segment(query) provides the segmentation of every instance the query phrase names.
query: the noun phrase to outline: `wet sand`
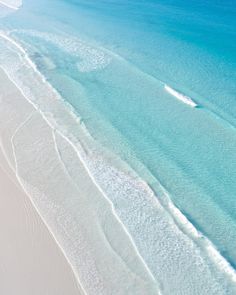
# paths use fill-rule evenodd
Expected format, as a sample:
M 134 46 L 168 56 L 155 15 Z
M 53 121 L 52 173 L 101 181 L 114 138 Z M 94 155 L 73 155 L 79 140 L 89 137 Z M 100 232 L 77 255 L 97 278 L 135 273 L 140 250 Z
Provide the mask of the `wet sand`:
M 0 248 L 0 294 L 15 295 L 15 294 L 24 295 L 76 295 L 83 294 L 80 290 L 73 272 L 70 266 L 56 242 L 33 206 L 29 198 L 21 187 L 14 173 L 5 157 L 0 147 Z M 0 95 L 6 92 L 4 88 L 9 87 L 6 76 L 1 71 Z M 4 134 L 7 134 L 7 130 L 5 130 Z M 3 141 L 1 137 L 0 143 Z

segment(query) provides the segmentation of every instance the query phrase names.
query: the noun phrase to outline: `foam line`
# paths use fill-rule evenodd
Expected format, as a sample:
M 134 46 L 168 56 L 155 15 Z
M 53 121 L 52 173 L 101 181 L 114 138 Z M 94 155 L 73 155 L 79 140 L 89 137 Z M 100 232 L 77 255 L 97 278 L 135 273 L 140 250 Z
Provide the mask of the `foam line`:
M 117 214 L 113 204 L 107 195 L 104 191 L 99 185 L 89 169 L 86 163 L 74 143 L 70 140 L 63 134 L 58 130 L 57 129 L 58 134 L 60 134 L 71 146 L 73 148 L 84 167 L 92 181 L 101 193 L 111 206 L 112 212 L 114 216 L 121 225 L 121 226 L 129 238 L 136 252 L 136 253 L 142 262 L 153 281 L 157 283 L 155 278 L 151 271 L 147 265 L 143 258 L 140 254 L 135 243 L 132 238 L 132 237 L 126 227 L 123 223 L 120 218 Z M 160 295 L 161 295 L 160 291 L 159 294 Z
M 78 187 L 77 183 L 73 180 L 61 156 L 58 146 L 56 137 L 56 133 L 58 133 L 59 134 L 57 130 L 54 129 L 52 133 L 53 133 L 53 136 L 54 146 L 57 153 L 58 158 L 62 166 L 64 171 L 69 178 L 72 184 L 76 186 L 78 189 Z M 107 237 L 105 232 L 103 232 L 104 235 L 106 239 L 106 241 L 110 248 L 113 252 L 132 273 L 133 273 L 133 271 L 126 262 L 117 252 L 113 247 L 109 241 L 109 240 Z M 79 150 L 77 148 L 73 148 L 77 155 L 78 155 L 77 151 Z M 114 210 L 112 210 L 112 213 L 115 218 L 116 220 L 117 218 L 115 214 L 114 216 Z M 97 183 L 93 182 L 96 186 L 98 189 L 100 185 L 96 185 L 96 184 Z M 85 165 L 81 162 L 84 168 L 85 168 Z M 134 242 L 131 241 L 132 245 L 134 245 Z M 136 254 L 138 254 L 138 252 L 136 249 Z M 160 290 L 159 291 L 159 295 L 161 295 Z M 74 144 L 70 144 L 71 147 Z M 64 138 L 64 139 L 67 137 L 61 137 Z M 124 228 L 123 225 L 122 228 Z M 135 275 L 137 275 L 136 272 Z M 66 141 L 68 142 L 67 139 Z M 59 135 L 61 136 L 61 134 Z M 91 176 L 90 177 L 91 179 Z M 100 189 L 99 190 L 100 192 Z
M 22 52 L 24 56 L 27 61 L 36 73 L 37 72 L 42 78 L 43 82 L 45 82 L 45 79 L 38 70 L 36 66 L 28 56 L 27 53 L 21 45 L 17 43 L 14 39 L 11 38 L 7 35 L 1 31 L 0 32 L 0 37 L 1 37 L 6 40 L 8 41 L 15 46 L 16 46 L 16 48 L 20 50 L 21 54 Z M 17 88 L 19 89 L 18 86 Z
M 235 270 L 227 260 L 227 259 L 222 256 L 215 246 L 210 240 L 194 227 L 194 226 L 187 218 L 174 204 L 171 200 L 167 192 L 163 186 L 161 184 L 161 187 L 167 200 L 167 204 L 168 205 L 164 206 L 175 220 L 180 229 L 181 230 L 185 232 L 188 237 L 190 237 L 203 247 L 206 251 L 207 254 L 219 269 L 223 271 L 235 284 L 236 282 L 236 272 Z

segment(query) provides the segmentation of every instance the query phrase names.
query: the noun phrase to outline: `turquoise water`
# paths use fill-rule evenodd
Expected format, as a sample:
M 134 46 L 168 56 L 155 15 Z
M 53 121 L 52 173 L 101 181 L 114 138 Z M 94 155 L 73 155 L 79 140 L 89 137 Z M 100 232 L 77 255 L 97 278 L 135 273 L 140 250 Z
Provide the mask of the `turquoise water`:
M 230 1 L 161 1 L 122 0 L 112 1 L 85 1 L 41 0 L 36 2 L 24 1 L 21 9 L 1 21 L 1 28 L 11 30 L 11 36 L 18 40 L 27 51 L 39 70 L 61 95 L 65 101 L 69 102 L 83 121 L 94 138 L 117 154 L 137 171 L 140 176 L 151 185 L 161 199 L 164 194 L 163 187 L 173 202 L 195 227 L 207 237 L 235 269 L 236 265 L 236 156 L 236 116 L 236 1 Z M 164 88 L 165 84 L 192 99 L 199 107 L 193 108 L 169 93 Z

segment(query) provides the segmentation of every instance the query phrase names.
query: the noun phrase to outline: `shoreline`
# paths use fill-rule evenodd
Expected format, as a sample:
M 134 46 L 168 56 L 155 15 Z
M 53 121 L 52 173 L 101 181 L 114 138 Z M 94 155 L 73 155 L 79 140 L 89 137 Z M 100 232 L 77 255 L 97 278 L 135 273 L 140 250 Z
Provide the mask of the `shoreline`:
M 114 204 L 115 202 L 114 201 L 117 201 L 115 199 L 114 200 L 113 199 L 111 200 L 111 204 Z M 92 165 L 87 168 L 90 168 L 89 171 L 92 168 L 96 169 L 96 167 L 93 167 Z M 26 119 L 26 121 L 23 120 L 21 120 L 24 121 L 25 123 L 27 123 L 27 118 L 23 118 Z M 53 144 L 56 144 L 56 140 L 54 140 Z M 86 168 L 87 165 L 87 163 L 84 166 L 83 168 Z M 166 212 L 164 216 L 164 218 L 166 218 Z M 77 149 L 75 148 L 74 152 L 76 152 Z M 55 136 L 55 129 L 53 133 L 54 133 L 54 136 Z M 96 171 L 94 170 L 93 173 L 95 173 L 96 174 Z M 149 191 L 146 191 L 146 193 L 150 193 Z M 129 232 L 130 231 L 130 228 L 128 227 Z M 187 245 L 186 243 L 184 247 L 186 247 Z M 160 209 L 161 212 L 164 210 Z M 27 128 L 29 128 L 29 126 L 26 126 Z M 119 208 L 118 208 L 118 213 L 119 213 Z M 135 242 L 137 242 L 137 241 L 134 241 L 134 244 L 135 244 Z M 163 251 L 163 249 L 160 249 L 161 251 Z M 117 208 L 115 207 L 116 210 L 117 212 Z M 195 255 L 196 257 L 196 253 L 194 252 Z M 63 165 L 63 161 L 62 161 L 62 165 Z M 204 266 L 205 266 L 205 262 L 204 262 Z M 57 138 L 58 134 L 56 135 Z M 40 112 L 40 109 L 38 110 Z M 22 160 L 19 158 L 19 160 Z M 86 160 L 89 160 L 89 159 L 86 159 Z M 100 183 L 98 183 L 98 186 Z M 132 183 L 130 183 L 130 186 Z M 140 185 L 137 183 L 137 185 Z M 97 194 L 97 191 L 96 191 L 96 194 Z M 108 201 L 109 201 L 109 198 L 108 198 Z M 127 227 L 127 224 L 126 224 L 126 227 Z M 165 233 L 162 234 L 165 235 Z M 174 238 L 174 235 L 173 235 L 173 238 Z M 183 239 L 182 236 L 181 239 Z M 170 249 L 167 249 L 167 250 L 170 250 Z M 49 123 L 48 121 L 47 123 Z M 92 161 L 93 159 L 91 159 Z M 94 159 L 95 161 L 96 159 Z M 80 165 L 82 164 L 80 163 Z M 68 167 L 66 167 L 67 169 Z M 125 175 L 123 175 L 125 177 Z M 141 189 L 141 187 L 139 187 Z M 123 215 L 122 217 L 124 217 Z M 146 220 L 144 222 L 146 222 Z M 140 246 L 139 244 L 138 246 Z M 144 254 L 143 252 L 142 254 Z M 23 123 L 24 126 L 24 123 Z M 48 131 L 47 131 L 48 134 Z M 110 171 L 113 172 L 113 171 Z M 91 179 L 90 179 L 91 182 Z M 132 179 L 129 179 L 132 180 Z M 180 259 L 181 260 L 182 258 Z M 65 140 L 65 138 L 64 139 Z M 83 170 L 84 171 L 84 169 Z M 130 226 L 130 225 L 128 224 Z M 133 226 L 131 225 L 131 226 Z M 131 228 L 132 229 L 132 227 Z M 140 249 L 139 250 L 140 251 Z M 142 255 L 141 256 L 142 257 Z M 144 260 L 144 261 L 146 261 Z M 135 293 L 135 294 L 137 294 Z M 52 126 L 51 126 L 52 127 Z M 53 128 L 52 128 L 53 129 Z M 118 172 L 117 173 L 118 173 Z M 80 180 L 81 181 L 81 180 Z M 194 246 L 195 247 L 195 246 Z
M 130 285 L 129 281 L 134 280 L 138 284 L 134 288 L 134 294 L 158 294 L 156 285 L 146 272 L 143 264 L 135 251 L 129 238 L 114 216 L 110 206 L 104 198 L 91 178 L 80 160 L 77 158 L 77 168 L 80 176 L 77 185 L 76 192 L 83 199 L 84 207 L 76 215 L 70 216 L 67 206 L 67 195 L 66 191 L 68 184 L 63 186 L 61 191 L 65 204 L 57 204 L 55 200 L 49 198 L 53 196 L 39 196 L 37 189 L 27 185 L 27 183 L 20 181 L 25 178 L 18 174 L 18 163 L 16 163 L 16 172 L 19 184 L 24 189 L 36 210 L 49 230 L 73 271 L 80 287 L 83 292 L 78 294 L 86 294 L 87 290 L 93 290 L 91 294 L 95 293 L 100 294 L 106 294 L 104 287 L 105 277 L 110 281 L 105 284 L 114 284 L 118 294 L 123 294 L 122 287 L 119 286 L 119 280 L 126 282 L 125 286 Z M 0 74 L 0 79 L 4 79 L 10 93 L 6 94 L 9 100 L 9 94 L 12 98 L 17 93 L 23 99 L 15 104 L 15 115 L 22 115 L 14 119 L 15 127 L 9 130 L 10 140 L 13 150 L 7 149 L 7 156 L 13 153 L 13 158 L 9 162 L 13 166 L 14 159 L 21 160 L 15 153 L 15 147 L 19 145 L 14 143 L 18 138 L 18 131 L 28 127 L 26 123 L 35 117 L 37 122 L 32 124 L 37 130 L 46 130 L 47 135 L 37 134 L 37 139 L 53 141 L 48 150 L 41 149 L 48 154 L 52 151 L 56 161 L 58 161 L 54 164 L 63 166 L 63 163 L 58 163 L 59 151 L 55 151 L 57 140 L 67 141 L 60 135 L 51 133 L 52 129 L 41 116 L 40 112 L 34 109 L 5 73 L 3 70 Z M 29 130 L 26 143 L 33 148 L 34 155 L 36 148 L 31 138 L 31 133 Z M 57 169 L 63 171 L 63 181 L 69 181 L 72 186 L 72 195 L 74 189 L 69 176 L 64 174 L 66 171 L 63 167 Z M 104 218 L 109 218 L 109 226 L 104 229 L 100 228 L 104 222 Z M 84 241 L 85 245 L 81 247 L 86 249 L 86 243 L 88 249 L 76 255 L 74 251 L 79 250 Z M 112 276 L 111 271 L 107 265 L 112 265 L 117 273 L 116 277 Z M 47 167 L 46 171 L 41 174 L 37 172 L 38 177 L 47 178 Z M 92 278 L 97 273 L 98 277 L 92 284 Z M 30 155 L 26 154 L 25 160 L 32 160 Z M 98 217 L 94 218 L 94 210 L 98 211 Z M 67 232 L 74 228 L 76 228 L 74 234 Z M 121 240 L 123 245 L 121 249 L 117 248 Z M 103 281 L 98 284 L 99 276 L 103 277 Z M 129 257 L 126 262 L 123 257 L 127 255 L 129 252 Z M 13 94 L 9 86 L 16 88 Z M 9 145 L 5 137 L 3 136 L 5 141 L 3 145 Z M 87 259 L 94 251 L 98 253 Z M 85 226 L 88 223 L 91 225 L 86 230 Z M 79 283 L 81 275 L 84 283 Z M 78 218 L 78 223 L 73 220 L 74 217 Z M 88 264 L 84 270 L 82 264 Z M 86 214 L 81 221 L 81 214 Z M 75 150 L 71 149 L 70 153 L 75 153 Z M 82 275 L 89 276 L 86 280 Z M 75 200 L 77 205 L 81 200 Z M 1 128 L 6 129 L 0 125 L 0 135 L 1 133 Z M 51 138 L 46 139 L 49 133 Z M 80 234 L 80 226 L 82 226 L 82 231 Z M 30 170 L 34 175 L 34 169 Z M 113 238 L 113 233 L 117 236 Z M 83 236 L 87 236 L 85 241 Z M 59 186 L 60 180 L 57 181 Z M 104 262 L 110 260 L 109 263 Z M 75 159 L 78 157 L 74 155 Z

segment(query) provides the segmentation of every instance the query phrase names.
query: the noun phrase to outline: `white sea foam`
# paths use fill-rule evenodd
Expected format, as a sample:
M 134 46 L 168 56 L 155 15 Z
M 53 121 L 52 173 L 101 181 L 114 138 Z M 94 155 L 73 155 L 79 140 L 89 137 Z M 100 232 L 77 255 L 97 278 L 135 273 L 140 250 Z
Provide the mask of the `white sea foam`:
M 55 103 L 55 89 L 53 95 L 49 93 L 42 97 L 31 91 L 37 91 L 37 86 L 42 90 L 39 83 L 32 89 L 31 81 L 22 82 L 22 77 L 18 77 L 20 71 L 15 72 L 7 62 L 5 68 L 10 77 L 21 90 L 26 98 L 40 113 L 50 126 L 58 132 L 77 154 L 93 180 L 102 193 L 104 197 L 112 206 L 113 214 L 121 224 L 127 235 L 132 242 L 135 250 L 152 278 L 158 281 L 161 290 L 166 294 L 217 294 L 221 295 L 226 293 L 219 274 L 222 270 L 227 273 L 229 268 L 226 260 L 215 250 L 218 255 L 211 251 L 216 256 L 226 263 L 217 264 L 216 272 L 212 272 L 212 262 L 206 259 L 205 254 L 209 247 L 200 247 L 192 237 L 200 239 L 201 235 L 173 204 L 169 202 L 169 211 L 161 204 L 147 185 L 140 179 L 123 172 L 108 164 L 102 155 L 98 152 L 84 151 L 80 143 L 80 138 L 76 132 L 79 127 L 73 117 L 60 103 L 59 98 Z M 75 171 L 76 167 L 72 168 L 71 162 L 64 159 L 63 164 L 69 172 L 71 178 L 76 183 L 77 178 L 80 174 Z M 20 50 L 26 62 L 24 66 L 29 65 L 25 52 L 21 47 L 15 45 L 15 41 L 5 35 L 4 39 Z M 181 227 L 176 225 L 177 218 L 185 229 L 180 231 Z M 70 128 L 65 128 L 64 124 L 69 124 Z M 35 73 L 41 76 L 34 66 Z M 192 236 L 185 234 L 192 231 Z M 235 274 L 234 270 L 230 269 L 231 273 Z M 18 162 L 22 158 L 18 157 Z
M 15 10 L 19 9 L 22 4 L 22 1 L 20 0 L 1 0 L 0 3 L 1 4 L 8 8 Z
M 169 86 L 165 84 L 164 87 L 166 91 L 175 97 L 179 100 L 186 104 L 191 106 L 192 107 L 196 107 L 197 105 L 197 103 L 193 101 L 190 97 L 183 95 L 185 94 L 180 93 Z
M 15 30 L 16 34 L 17 33 L 25 34 L 29 36 L 36 37 L 55 45 L 59 48 L 74 56 L 78 58 L 77 67 L 80 72 L 88 72 L 105 68 L 111 61 L 111 56 L 101 48 L 95 47 L 89 44 L 83 40 L 77 37 L 73 37 L 61 34 L 56 34 L 56 35 L 48 33 L 29 30 Z
M 209 256 L 219 269 L 226 273 L 226 274 L 232 281 L 236 283 L 236 272 L 235 270 L 230 264 L 220 253 L 216 248 L 215 245 L 200 232 L 196 229 L 193 225 L 182 213 L 170 200 L 168 196 L 167 195 L 168 201 L 168 207 L 173 217 L 174 217 L 178 224 L 182 225 L 189 236 L 193 236 L 191 237 L 206 250 L 208 256 Z

